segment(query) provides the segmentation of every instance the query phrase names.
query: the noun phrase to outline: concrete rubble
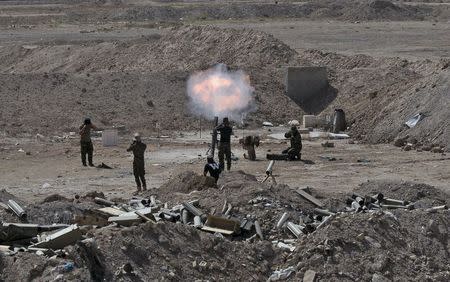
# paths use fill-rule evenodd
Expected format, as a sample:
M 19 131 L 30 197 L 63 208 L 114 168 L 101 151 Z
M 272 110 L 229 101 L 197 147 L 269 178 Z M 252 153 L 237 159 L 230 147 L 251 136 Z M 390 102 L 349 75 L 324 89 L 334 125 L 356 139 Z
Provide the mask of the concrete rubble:
M 67 272 L 113 280 L 131 276 L 141 276 L 140 266 L 134 262 L 155 252 L 160 270 L 168 276 L 182 279 L 187 277 L 162 264 L 172 251 L 186 248 L 187 261 L 201 278 L 211 268 L 221 271 L 220 263 L 231 265 L 224 255 L 216 262 L 211 261 L 221 249 L 203 240 L 228 244 L 226 255 L 247 265 L 252 261 L 245 253 L 259 250 L 264 253 L 255 260 L 255 265 L 267 265 L 261 273 L 246 273 L 257 280 L 278 281 L 282 280 L 311 281 L 327 280 L 332 274 L 326 269 L 322 258 L 336 254 L 335 263 L 341 265 L 339 240 L 360 241 L 373 250 L 383 250 L 392 230 L 377 234 L 377 224 L 384 226 L 386 220 L 390 225 L 401 224 L 405 217 L 432 216 L 432 220 L 424 224 L 425 234 L 443 239 L 442 217 L 448 216 L 448 203 L 442 195 L 434 193 L 431 188 L 419 188 L 418 192 L 402 195 L 398 189 L 384 189 L 366 184 L 352 192 L 340 195 L 319 194 L 312 188 L 291 188 L 284 185 L 264 184 L 246 175 L 231 173 L 230 178 L 247 179 L 241 183 L 248 190 L 244 196 L 226 196 L 233 189 L 227 186 L 222 189 L 211 188 L 193 193 L 176 193 L 171 186 L 155 195 L 149 193 L 127 199 L 108 199 L 99 193 L 92 193 L 92 198 L 78 197 L 78 201 L 73 201 L 73 205 L 91 204 L 80 214 L 73 214 L 72 220 L 67 220 L 68 216 L 58 217 L 69 224 L 40 224 L 3 222 L 0 226 L 0 252 L 3 256 L 20 258 L 24 254 L 34 254 L 49 261 L 56 257 L 61 263 L 55 267 L 64 278 Z M 375 232 L 362 226 L 354 238 L 347 238 L 347 233 L 355 231 L 352 221 L 360 223 L 373 222 Z M 108 268 L 111 273 L 95 274 L 79 274 L 81 265 L 86 269 Z M 33 219 L 33 209 L 23 204 L 21 208 L 28 211 L 27 220 Z M 11 218 L 20 219 L 12 208 L 8 207 Z M 73 263 L 73 270 L 63 270 L 66 263 Z M 419 196 L 427 190 L 432 201 Z M 108 260 L 112 253 L 116 262 L 114 268 Z M 336 231 L 345 222 L 347 229 Z M 193 253 L 199 254 L 202 258 L 197 260 Z M 388 274 L 380 272 L 385 277 L 393 278 Z M 235 257 L 241 250 L 240 257 Z M 199 244 L 191 248 L 191 244 Z M 220 194 L 226 197 L 216 197 Z

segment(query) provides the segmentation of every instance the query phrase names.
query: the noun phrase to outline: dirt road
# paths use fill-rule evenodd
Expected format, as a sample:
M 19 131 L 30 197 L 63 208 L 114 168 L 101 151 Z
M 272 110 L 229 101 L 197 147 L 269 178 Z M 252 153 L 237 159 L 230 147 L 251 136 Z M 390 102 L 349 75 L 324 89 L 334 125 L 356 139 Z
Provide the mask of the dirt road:
M 5 189 L 23 199 L 32 200 L 42 199 L 51 194 L 60 194 L 70 198 L 78 194 L 83 195 L 90 191 L 102 191 L 109 197 L 129 197 L 134 190 L 134 180 L 131 168 L 132 156 L 126 152 L 127 140 L 122 139 L 118 147 L 102 147 L 100 140 L 95 140 L 95 154 L 94 161 L 97 165 L 103 162 L 113 167 L 112 170 L 93 168 L 85 168 L 81 166 L 77 139 L 72 139 L 59 143 L 20 139 L 7 139 L 1 143 L 1 156 L 0 169 L 1 173 L 0 188 Z M 404 151 L 391 145 L 378 145 L 348 144 L 348 140 L 334 140 L 335 148 L 324 148 L 319 144 L 325 140 L 304 141 L 303 158 L 309 162 L 276 162 L 274 172 L 277 182 L 287 184 L 293 187 L 312 187 L 322 191 L 345 192 L 350 191 L 363 182 L 380 179 L 416 181 L 429 184 L 449 192 L 450 156 L 443 154 L 436 154 L 428 152 Z M 147 141 L 150 145 L 146 155 L 147 176 L 151 188 L 156 189 L 173 175 L 186 170 L 191 170 L 201 174 L 207 149 L 208 135 L 203 134 L 201 140 L 196 132 L 185 132 L 182 137 L 171 140 L 153 138 Z M 286 141 L 265 139 L 257 151 L 258 160 L 254 163 L 242 158 L 243 150 L 234 138 L 233 152 L 240 159 L 233 164 L 232 170 L 240 170 L 256 175 L 258 179 L 263 179 L 268 161 L 264 159 L 267 152 L 278 152 L 287 146 Z M 262 129 L 254 133 L 265 135 L 270 133 Z M 335 158 L 335 161 L 328 161 L 328 157 Z M 42 187 L 46 183 L 51 185 L 47 188 Z M 18 152 L 19 148 L 26 152 Z

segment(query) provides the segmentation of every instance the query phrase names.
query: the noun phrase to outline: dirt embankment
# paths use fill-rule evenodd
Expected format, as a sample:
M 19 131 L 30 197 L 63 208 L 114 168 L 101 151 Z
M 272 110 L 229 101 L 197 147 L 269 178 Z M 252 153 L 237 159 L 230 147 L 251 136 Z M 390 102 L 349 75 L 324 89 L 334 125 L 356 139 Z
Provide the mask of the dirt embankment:
M 208 68 L 218 63 L 225 63 L 233 69 L 242 69 L 250 74 L 252 84 L 255 88 L 255 98 L 259 110 L 246 121 L 251 124 L 258 124 L 267 119 L 283 122 L 291 117 L 301 115 L 302 111 L 283 94 L 283 76 L 279 68 L 295 61 L 295 52 L 283 43 L 264 33 L 248 30 L 225 30 L 209 27 L 183 27 L 169 32 L 161 38 L 152 38 L 126 43 L 104 43 L 87 46 L 74 45 L 38 46 L 33 49 L 26 49 L 20 45 L 14 48 L 3 48 L 0 55 L 4 69 L 2 76 L 4 83 L 0 87 L 1 97 L 3 106 L 1 130 L 10 134 L 33 133 L 55 133 L 68 130 L 74 131 L 83 116 L 88 115 L 101 127 L 116 125 L 124 125 L 129 129 L 144 131 L 154 130 L 157 121 L 166 130 L 193 129 L 197 128 L 198 118 L 194 117 L 186 106 L 185 83 L 190 74 L 195 71 Z M 58 128 L 51 125 L 54 118 L 58 118 Z
M 190 73 L 207 68 L 218 63 L 225 63 L 233 69 L 242 69 L 250 75 L 258 111 L 247 118 L 246 122 L 253 126 L 267 120 L 277 123 L 285 123 L 292 119 L 300 119 L 304 111 L 311 112 L 306 108 L 300 108 L 284 95 L 284 67 L 290 65 L 313 65 L 326 66 L 329 71 L 330 84 L 336 91 L 336 98 L 328 105 L 321 105 L 325 112 L 332 113 L 334 108 L 343 108 L 347 113 L 351 134 L 356 138 L 375 143 L 393 141 L 395 137 L 407 135 L 424 144 L 437 143 L 448 147 L 450 138 L 449 125 L 449 61 L 444 59 L 440 62 L 424 60 L 413 62 L 397 58 L 374 58 L 364 55 L 346 56 L 314 50 L 307 50 L 297 53 L 286 45 L 267 34 L 250 30 L 221 29 L 207 26 L 202 27 L 186 26 L 169 31 L 163 36 L 152 36 L 128 42 L 107 42 L 88 45 L 46 45 L 3 47 L 0 52 L 2 70 L 1 100 L 3 107 L 0 129 L 8 135 L 21 134 L 47 134 L 74 131 L 85 115 L 91 116 L 100 127 L 123 125 L 130 130 L 146 131 L 155 129 L 156 123 L 160 123 L 164 130 L 197 129 L 198 120 L 186 106 L 185 83 Z M 404 122 L 417 113 L 423 113 L 425 118 L 412 129 L 405 127 Z M 52 125 L 55 118 L 59 121 L 57 127 Z M 168 117 L 167 112 L 174 113 Z

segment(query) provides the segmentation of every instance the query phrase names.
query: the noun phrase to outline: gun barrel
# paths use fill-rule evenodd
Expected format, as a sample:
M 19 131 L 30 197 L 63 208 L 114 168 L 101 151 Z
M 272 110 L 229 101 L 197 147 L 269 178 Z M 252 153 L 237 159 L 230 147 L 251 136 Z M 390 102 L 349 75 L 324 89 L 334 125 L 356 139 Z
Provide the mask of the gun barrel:
M 212 134 L 211 152 L 211 154 L 214 158 L 216 144 L 217 140 L 217 132 L 216 128 L 218 125 L 218 118 L 216 115 L 214 118 L 214 128 Z

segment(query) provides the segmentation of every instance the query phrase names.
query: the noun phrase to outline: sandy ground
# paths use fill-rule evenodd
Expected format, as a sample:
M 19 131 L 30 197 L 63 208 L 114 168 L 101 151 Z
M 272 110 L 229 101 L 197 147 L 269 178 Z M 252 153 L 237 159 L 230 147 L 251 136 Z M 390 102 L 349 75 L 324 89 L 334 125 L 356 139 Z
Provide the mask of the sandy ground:
M 51 194 L 57 193 L 71 198 L 78 194 L 83 195 L 90 191 L 100 191 L 109 197 L 129 197 L 134 190 L 134 180 L 131 169 L 132 155 L 125 151 L 128 142 L 123 137 L 118 147 L 103 147 L 99 139 L 95 139 L 95 164 L 105 163 L 113 167 L 112 170 L 82 167 L 79 155 L 78 139 L 68 139 L 60 143 L 23 139 L 6 139 L 1 143 L 0 188 L 5 189 L 21 198 L 29 200 L 42 199 Z M 449 192 L 450 156 L 443 154 L 436 154 L 428 152 L 404 151 L 391 145 L 378 145 L 348 144 L 348 140 L 333 140 L 336 148 L 324 148 L 319 144 L 325 140 L 304 141 L 303 158 L 309 162 L 276 162 L 274 172 L 277 182 L 287 184 L 293 187 L 312 187 L 320 190 L 338 192 L 350 191 L 363 182 L 376 179 L 405 180 L 430 184 Z M 148 138 L 149 149 L 146 154 L 146 168 L 149 187 L 155 189 L 175 174 L 187 170 L 192 170 L 202 174 L 209 138 L 204 132 L 202 138 L 195 132 L 185 132 L 182 136 L 172 140 Z M 283 140 L 265 139 L 257 151 L 258 160 L 252 163 L 242 157 L 244 151 L 237 142 L 237 136 L 234 140 L 233 153 L 240 158 L 232 165 L 232 170 L 241 170 L 256 175 L 258 179 L 263 179 L 268 162 L 265 158 L 266 153 L 280 151 L 287 146 Z M 265 128 L 251 133 L 265 135 L 270 133 Z M 336 161 L 330 161 L 321 157 L 335 157 Z M 273 132 L 282 131 L 284 128 L 274 128 Z M 50 188 L 42 188 L 45 183 L 51 184 Z M 30 153 L 19 152 L 19 148 Z M 242 132 L 235 132 L 241 137 Z
M 363 22 L 315 21 L 274 20 L 276 21 L 259 22 L 255 21 L 218 23 L 218 26 L 238 28 L 250 28 L 270 33 L 296 50 L 307 49 L 317 49 L 346 54 L 367 54 L 371 56 L 394 56 L 405 57 L 409 59 L 422 58 L 433 58 L 450 57 L 450 50 L 448 42 L 450 42 L 450 22 L 375 22 Z

